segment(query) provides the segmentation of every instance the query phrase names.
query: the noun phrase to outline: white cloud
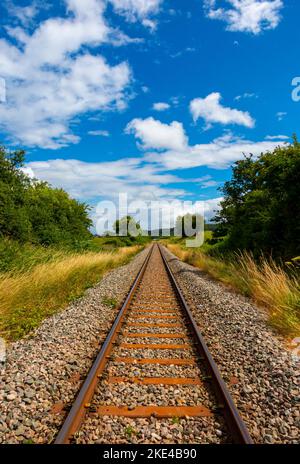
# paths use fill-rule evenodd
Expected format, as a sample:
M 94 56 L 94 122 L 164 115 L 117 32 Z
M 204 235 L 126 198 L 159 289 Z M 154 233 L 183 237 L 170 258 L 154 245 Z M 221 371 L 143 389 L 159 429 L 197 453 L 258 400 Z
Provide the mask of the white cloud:
M 290 139 L 291 138 L 285 135 L 269 136 L 271 135 L 269 135 L 264 138 L 267 140 L 286 140 L 286 141 Z
M 125 130 L 128 133 L 132 133 L 135 137 L 141 141 L 141 148 L 144 150 L 152 150 L 146 152 L 144 156 L 144 161 L 160 166 L 162 170 L 167 169 L 167 170 L 188 169 L 201 166 L 206 166 L 213 169 L 223 169 L 227 168 L 235 161 L 239 159 L 245 154 L 251 154 L 257 156 L 263 152 L 272 150 L 277 146 L 283 144 L 282 136 L 275 137 L 270 140 L 263 140 L 257 142 L 234 136 L 230 131 L 208 143 L 202 144 L 190 145 L 186 134 L 182 124 L 176 121 L 168 125 L 161 122 L 151 117 L 146 119 L 135 119 L 129 123 Z
M 93 131 L 89 131 L 88 134 L 94 136 L 98 136 L 109 137 L 110 133 L 108 131 L 104 130 L 91 130 Z
M 251 128 L 255 126 L 255 122 L 248 112 L 243 112 L 238 110 L 225 107 L 220 104 L 221 94 L 217 92 L 213 92 L 205 98 L 197 98 L 191 101 L 190 106 L 190 111 L 193 117 L 194 121 L 196 121 L 200 118 L 204 119 L 206 123 L 206 128 L 210 128 L 213 123 L 219 123 L 224 125 L 231 124 L 236 124 Z
M 246 92 L 241 95 L 236 96 L 234 99 L 237 101 L 241 100 L 241 99 L 258 98 L 258 96 L 254 93 Z
M 170 174 L 162 173 L 156 165 L 144 163 L 143 159 L 130 158 L 117 161 L 109 162 L 89 163 L 77 160 L 67 160 L 59 159 L 40 162 L 38 161 L 28 163 L 22 170 L 30 177 L 49 182 L 54 186 L 65 189 L 72 197 L 87 201 L 93 200 L 94 204 L 102 200 L 109 200 L 115 202 L 116 206 L 118 193 L 127 193 L 129 202 L 137 200 L 144 201 L 152 212 L 160 208 L 162 215 L 160 220 L 162 226 L 167 226 L 170 212 L 170 204 L 175 218 L 179 215 L 196 212 L 195 203 L 191 201 L 190 206 L 177 200 L 187 194 L 183 189 L 171 188 L 167 184 L 184 182 L 184 180 Z M 221 198 L 214 198 L 200 202 L 204 209 L 206 220 L 210 219 L 218 208 Z M 99 216 L 94 209 L 90 215 L 95 224 Z
M 255 157 L 263 152 L 270 151 L 279 145 L 283 145 L 282 139 L 274 140 L 265 140 L 256 142 L 235 137 L 230 133 L 218 138 L 207 144 L 199 144 L 187 147 L 186 151 L 167 150 L 162 153 L 146 153 L 145 158 L 148 162 L 161 164 L 162 169 L 172 170 L 183 169 L 188 169 L 202 166 L 206 166 L 213 169 L 226 169 L 234 162 L 241 158 L 245 154 L 252 153 Z
M 34 65 L 42 66 L 42 64 L 57 65 L 63 66 L 63 59 L 69 54 L 73 52 L 78 52 L 81 47 L 85 45 L 89 45 L 96 46 L 108 40 L 110 29 L 103 18 L 104 8 L 102 0 L 85 0 L 84 3 L 77 0 L 65 0 L 68 10 L 71 15 L 65 19 L 61 18 L 51 18 L 41 23 L 31 36 L 28 37 L 25 44 L 25 52 L 22 61 L 26 61 L 27 66 Z
M 209 199 L 204 201 L 204 215 L 206 220 L 208 221 L 212 219 L 220 209 L 220 203 L 223 199 L 223 197 L 219 197 L 217 198 Z
M 277 111 L 276 116 L 278 120 L 279 121 L 283 120 L 287 114 L 287 112 L 278 112 Z
M 16 5 L 11 1 L 6 4 L 6 6 L 9 13 L 10 14 L 12 14 L 17 21 L 26 26 L 28 26 L 32 21 L 38 13 L 39 11 L 43 6 L 39 3 L 35 1 L 33 1 L 30 5 L 24 6 L 18 6 Z
M 153 104 L 153 110 L 158 111 L 164 111 L 170 108 L 170 105 L 167 103 L 162 102 L 158 102 Z
M 204 8 L 207 16 L 211 19 L 215 19 L 225 21 L 227 25 L 226 29 L 230 31 L 236 31 L 247 32 L 255 34 L 259 34 L 264 30 L 275 29 L 278 25 L 281 19 L 280 13 L 283 6 L 283 0 L 225 0 L 226 7 L 219 6 L 221 2 L 218 0 L 204 0 Z
M 120 193 L 128 193 L 130 199 L 149 199 L 175 197 L 185 194 L 182 189 L 166 188 L 169 183 L 182 182 L 178 177 L 170 174 L 161 173 L 156 166 L 149 164 L 144 164 L 142 159 L 138 158 L 128 158 L 116 161 L 108 162 L 89 163 L 73 159 L 66 160 L 60 159 L 44 161 L 35 161 L 26 164 L 25 168 L 27 173 L 37 178 L 48 182 L 57 187 L 62 187 L 66 190 L 74 197 L 83 200 L 87 200 L 105 198 L 114 198 Z
M 172 200 L 180 198 L 188 198 L 191 193 L 181 188 L 172 187 L 175 185 L 183 185 L 187 183 L 186 179 L 170 173 L 168 171 L 188 169 L 203 166 L 215 169 L 225 169 L 245 154 L 252 154 L 256 156 L 265 151 L 272 150 L 277 146 L 284 144 L 285 136 L 270 136 L 268 140 L 256 142 L 238 138 L 229 132 L 207 144 L 188 145 L 188 141 L 181 123 L 174 122 L 169 125 L 156 121 L 152 117 L 145 120 L 133 120 L 126 129 L 142 142 L 141 148 L 150 148 L 157 151 L 147 152 L 138 158 L 128 158 L 110 162 L 99 162 L 89 163 L 77 160 L 65 160 L 61 159 L 44 161 L 38 161 L 27 163 L 23 171 L 33 177 L 50 182 L 54 186 L 65 188 L 73 197 L 87 201 L 108 199 L 115 200 L 118 193 L 127 193 L 130 201 L 138 198 L 145 201 L 154 200 Z M 189 179 L 189 182 L 198 183 L 202 189 L 216 186 L 217 183 L 211 176 L 207 175 L 197 179 Z M 221 198 L 205 200 L 204 205 L 207 220 L 213 216 Z
M 35 174 L 32 168 L 31 168 L 27 166 L 28 167 L 22 167 L 19 169 L 31 179 L 34 179 L 35 178 Z
M 206 180 L 208 181 L 203 181 L 201 184 L 201 188 L 204 189 L 217 186 L 219 184 L 216 181 L 212 180 Z
M 135 119 L 130 122 L 125 129 L 126 133 L 133 133 L 137 139 L 141 140 L 143 149 L 147 149 L 151 148 L 159 150 L 163 150 L 168 149 L 172 150 L 183 151 L 186 149 L 188 141 L 182 124 L 174 120 L 171 124 L 165 124 L 151 117 L 144 119 Z
M 216 214 L 216 213 L 220 208 L 220 202 L 224 199 L 221 197 L 216 198 L 194 202 L 184 201 L 186 202 L 180 202 L 172 200 L 164 202 L 160 202 L 159 207 L 152 206 L 151 210 L 156 211 L 161 210 L 161 218 L 160 223 L 155 225 L 152 229 L 157 230 L 159 227 L 168 229 L 174 227 L 176 223 L 176 218 L 179 216 L 183 216 L 188 213 L 191 214 L 204 214 L 205 221 L 210 221 Z
M 55 149 L 80 141 L 79 137 L 72 133 L 70 126 L 72 119 L 87 112 L 96 111 L 108 111 L 112 109 L 124 109 L 128 98 L 126 90 L 131 81 L 131 71 L 126 61 L 114 66 L 109 65 L 101 55 L 94 55 L 82 47 L 94 47 L 113 40 L 113 32 L 106 23 L 103 15 L 104 7 L 102 0 L 66 0 L 69 15 L 65 18 L 53 18 L 43 21 L 30 35 L 26 29 L 11 29 L 9 33 L 21 42 L 16 45 L 4 39 L 0 39 L 0 75 L 6 80 L 7 98 L 5 105 L 0 105 L 0 127 L 4 133 L 8 133 L 13 141 L 29 146 Z
M 184 53 L 192 53 L 197 51 L 197 49 L 193 47 L 186 47 L 186 48 L 175 53 L 170 55 L 170 57 L 174 59 L 175 58 L 181 57 Z
M 151 17 L 158 13 L 163 0 L 108 0 L 113 4 L 115 11 L 119 14 L 124 15 L 129 22 L 141 21 L 144 26 L 149 28 L 153 31 L 156 27 L 156 23 Z

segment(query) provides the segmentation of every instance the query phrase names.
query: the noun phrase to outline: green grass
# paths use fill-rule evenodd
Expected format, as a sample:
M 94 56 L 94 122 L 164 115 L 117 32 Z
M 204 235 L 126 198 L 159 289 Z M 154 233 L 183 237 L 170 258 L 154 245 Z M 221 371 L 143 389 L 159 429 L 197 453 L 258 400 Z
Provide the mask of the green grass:
M 149 237 L 93 237 L 89 240 L 83 241 L 74 244 L 68 247 L 34 245 L 29 243 L 21 243 L 7 239 L 0 239 L 0 273 L 10 273 L 23 272 L 33 268 L 37 265 L 57 261 L 75 253 L 79 254 L 89 252 L 94 252 L 94 253 L 107 251 L 112 252 L 116 252 L 120 248 L 136 246 L 136 245 L 145 246 L 149 241 Z
M 36 246 L 28 243 L 22 244 L 8 239 L 0 240 L 0 273 L 6 273 L 10 272 L 12 273 L 28 271 L 37 265 L 45 263 L 49 263 L 60 259 L 71 253 L 71 250 L 54 247 L 44 247 L 40 245 Z
M 128 438 L 131 438 L 133 434 L 136 434 L 136 430 L 131 426 L 127 426 L 125 429 L 125 436 L 126 434 Z
M 116 299 L 115 298 L 111 298 L 111 297 L 106 296 L 102 299 L 102 303 L 107 306 L 112 308 L 116 308 L 118 303 Z
M 172 419 L 172 423 L 173 425 L 181 423 L 180 422 L 180 421 L 179 417 L 173 417 Z
M 89 244 L 89 248 L 91 251 L 104 250 L 113 250 L 122 247 L 127 247 L 135 245 L 139 245 L 144 246 L 152 240 L 148 237 L 138 236 L 140 237 L 130 237 L 108 236 L 106 237 L 94 237 Z

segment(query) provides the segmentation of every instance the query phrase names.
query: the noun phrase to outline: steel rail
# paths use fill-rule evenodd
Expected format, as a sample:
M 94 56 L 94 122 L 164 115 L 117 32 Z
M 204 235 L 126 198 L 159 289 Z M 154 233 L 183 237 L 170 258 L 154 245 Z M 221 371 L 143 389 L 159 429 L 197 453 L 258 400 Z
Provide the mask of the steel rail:
M 189 326 L 191 326 L 198 351 L 205 364 L 208 371 L 211 377 L 211 385 L 217 398 L 220 403 L 219 406 L 233 439 L 236 444 L 254 444 L 244 422 L 240 415 L 215 362 L 211 355 L 199 328 L 185 299 L 179 287 L 172 271 L 163 252 L 160 243 L 159 246 L 160 253 L 167 271 L 186 317 Z
M 154 246 L 152 245 L 144 261 L 124 302 L 121 307 L 116 319 L 85 381 L 82 386 L 76 399 L 54 443 L 57 444 L 69 444 L 76 433 L 79 429 L 84 419 L 100 377 L 109 359 L 110 354 L 114 347 L 114 343 L 119 334 L 124 318 L 147 268 Z M 187 322 L 187 326 L 191 329 L 194 341 L 199 354 L 205 365 L 211 380 L 211 386 L 219 403 L 218 408 L 223 415 L 232 438 L 235 443 L 246 444 L 253 444 L 252 440 L 215 363 L 208 349 L 201 333 L 193 317 L 190 309 L 179 287 L 172 271 L 163 252 L 161 245 L 158 245 L 161 257 L 183 313 Z
M 96 359 L 93 364 L 85 381 L 82 386 L 76 399 L 72 406 L 62 427 L 55 440 L 54 444 L 69 444 L 74 434 L 78 431 L 83 420 L 84 419 L 87 407 L 94 393 L 101 373 L 105 367 L 114 342 L 119 334 L 119 330 L 125 315 L 129 307 L 136 290 L 144 274 L 153 250 L 154 245 L 152 245 L 139 272 L 138 273 L 130 290 L 106 339 Z

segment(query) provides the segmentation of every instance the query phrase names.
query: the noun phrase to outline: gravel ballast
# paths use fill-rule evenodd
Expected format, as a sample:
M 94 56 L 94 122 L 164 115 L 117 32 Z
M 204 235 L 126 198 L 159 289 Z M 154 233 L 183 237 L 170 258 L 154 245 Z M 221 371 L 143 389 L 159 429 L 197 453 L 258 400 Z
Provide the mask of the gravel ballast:
M 103 299 L 113 298 L 120 302 L 124 298 L 130 287 L 145 258 L 148 251 L 144 250 L 128 264 L 113 270 L 104 276 L 99 284 L 87 291 L 84 297 L 73 303 L 63 311 L 44 321 L 38 329 L 29 337 L 9 345 L 7 351 L 7 360 L 5 366 L 0 369 L 0 443 L 12 444 L 23 443 L 51 443 L 62 424 L 63 416 L 60 412 L 60 403 L 71 405 L 81 384 L 112 325 L 118 310 L 102 303 Z
M 300 435 L 300 395 L 299 382 L 300 378 L 299 361 L 284 345 L 284 341 L 277 336 L 267 324 L 267 315 L 248 300 L 227 288 L 222 284 L 213 280 L 199 270 L 194 267 L 182 262 L 166 249 L 165 254 L 179 284 L 198 324 L 204 336 L 208 346 L 231 392 L 235 402 L 247 426 L 252 437 L 256 443 L 299 443 Z
M 99 284 L 87 291 L 86 295 L 58 314 L 48 319 L 29 337 L 9 345 L 6 364 L 0 372 L 0 443 L 52 443 L 65 417 L 61 410 L 61 405 L 71 405 L 92 363 L 108 333 L 119 309 L 103 304 L 103 300 L 116 299 L 119 303 L 124 298 L 145 258 L 148 251 L 144 250 L 129 263 L 106 274 Z M 166 249 L 165 254 L 215 360 L 255 443 L 299 443 L 300 431 L 299 392 L 299 361 L 284 346 L 283 342 L 266 323 L 267 315 L 247 299 L 233 292 L 195 268 L 180 261 Z M 88 417 L 75 441 L 79 443 L 226 443 L 226 428 L 221 417 L 170 419 L 158 420 L 154 417 L 135 419 L 127 417 Z M 164 403 L 192 405 L 202 403 L 211 408 L 214 401 L 201 386 L 191 387 L 171 386 L 164 389 L 160 386 L 144 386 L 124 383 L 118 384 L 108 384 L 104 379 L 95 392 L 95 405 L 127 403 L 132 406 L 141 402 L 147 406 L 158 400 Z M 182 377 L 203 377 L 199 366 L 170 366 L 133 364 L 129 372 L 128 364 L 110 359 L 107 368 L 109 375 L 140 378 L 157 376 Z M 131 356 L 142 359 L 155 357 L 183 359 L 190 356 L 190 350 L 145 350 L 120 348 L 117 354 L 120 358 Z M 160 339 L 152 338 L 151 343 L 159 341 L 165 344 L 181 341 L 176 339 Z M 140 317 L 139 322 L 150 323 L 152 318 Z M 128 322 L 134 322 L 136 317 L 128 316 Z M 155 328 L 153 333 L 162 333 L 160 328 Z M 164 329 L 165 333 L 172 333 L 172 329 Z M 130 336 L 122 341 L 132 342 Z M 145 337 L 141 343 L 150 341 Z
M 206 380 L 207 372 L 200 360 L 192 338 L 181 333 L 187 329 L 180 305 L 173 290 L 157 246 L 155 246 L 151 255 L 149 263 L 141 283 L 129 308 L 108 363 L 98 384 L 85 420 L 75 437 L 76 443 L 109 443 L 113 444 L 128 443 L 221 443 L 231 441 L 222 416 L 215 411 L 217 404 L 216 398 L 211 389 L 210 382 Z M 168 314 L 173 313 L 177 327 L 176 338 L 168 338 L 169 333 L 165 333 L 159 339 L 153 329 L 162 315 L 156 315 L 164 309 Z M 143 319 L 143 312 L 149 307 L 150 324 L 137 335 L 132 330 L 132 324 L 140 323 Z M 186 365 L 183 373 L 181 369 L 180 379 L 176 379 L 178 372 L 177 360 L 196 363 Z M 118 415 L 119 407 L 124 407 L 126 412 L 132 411 L 133 417 Z M 189 408 L 202 408 L 202 414 L 193 416 Z M 170 417 L 159 417 L 159 408 L 166 409 Z M 197 383 L 193 385 L 187 382 L 187 373 L 191 373 L 191 380 Z M 144 408 L 143 417 L 139 417 L 138 408 Z M 109 417 L 109 411 L 113 410 L 117 412 Z M 187 383 L 181 383 L 182 374 Z M 168 382 L 168 377 L 174 380 L 174 384 Z M 160 364 L 152 364 L 151 361 L 158 361 Z M 153 407 L 158 408 L 154 413 Z M 171 319 L 164 319 L 165 323 Z M 160 361 L 167 361 L 166 365 Z M 145 360 L 145 364 L 139 362 Z

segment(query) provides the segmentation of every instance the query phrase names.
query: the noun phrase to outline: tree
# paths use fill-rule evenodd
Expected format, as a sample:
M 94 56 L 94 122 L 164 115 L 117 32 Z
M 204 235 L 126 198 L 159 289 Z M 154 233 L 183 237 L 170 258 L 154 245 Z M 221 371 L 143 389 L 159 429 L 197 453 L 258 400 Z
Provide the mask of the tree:
M 136 223 L 136 222 L 133 217 L 129 216 L 124 216 L 124 217 L 119 220 L 119 219 L 114 223 L 113 228 L 116 234 L 116 235 L 127 236 L 135 236 L 140 234 L 141 230 L 140 224 Z
M 278 147 L 272 152 L 263 153 L 256 159 L 252 156 L 248 156 L 234 164 L 233 169 L 232 179 L 224 184 L 222 191 L 225 199 L 221 202 L 221 210 L 215 219 L 218 224 L 217 235 L 228 235 L 228 246 L 233 249 L 244 249 L 251 250 L 257 255 L 263 252 L 271 254 L 275 257 L 289 258 L 300 254 L 300 145 L 295 137 L 293 143 L 287 146 Z
M 88 206 L 70 198 L 68 194 L 61 189 L 55 189 L 46 183 L 32 180 L 21 170 L 25 159 L 25 152 L 21 150 L 10 152 L 0 146 L 0 236 L 14 239 L 23 242 L 39 243 L 46 245 L 63 243 L 72 244 L 81 240 L 85 240 L 90 237 L 89 227 L 91 226 L 91 221 L 88 216 Z
M 0 147 L 0 235 L 16 238 L 25 241 L 29 239 L 31 232 L 31 226 L 26 209 L 26 195 L 27 191 L 30 187 L 30 183 L 29 178 L 19 169 L 23 164 L 25 155 L 24 151 L 20 150 L 12 152 L 8 152 L 4 147 Z
M 189 213 L 188 213 L 183 216 L 178 216 L 176 220 L 175 235 L 180 235 L 183 237 L 190 237 L 196 235 L 196 233 L 201 231 L 204 226 L 204 221 L 202 216 L 198 214 L 193 215 Z
M 47 245 L 57 243 L 63 243 L 70 244 L 90 238 L 89 228 L 92 223 L 88 216 L 88 207 L 84 204 L 80 203 L 73 199 L 62 189 L 53 189 L 46 183 L 35 183 L 28 194 L 28 209 L 33 230 L 33 241 Z

